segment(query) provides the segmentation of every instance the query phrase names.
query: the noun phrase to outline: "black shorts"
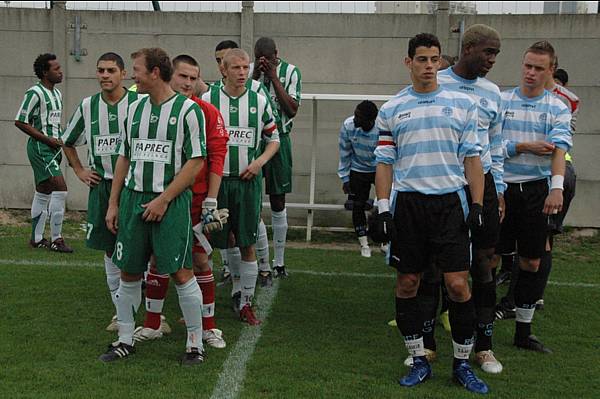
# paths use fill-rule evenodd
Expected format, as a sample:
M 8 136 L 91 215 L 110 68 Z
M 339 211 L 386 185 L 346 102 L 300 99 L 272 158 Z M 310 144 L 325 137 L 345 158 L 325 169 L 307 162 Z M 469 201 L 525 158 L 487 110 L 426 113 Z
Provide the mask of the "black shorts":
M 496 251 L 500 254 L 509 254 L 517 251 L 519 256 L 531 259 L 540 259 L 545 250 L 545 245 L 548 234 L 548 216 L 543 213 L 544 204 L 549 191 L 547 178 L 525 183 L 509 183 L 504 196 L 506 206 L 505 217 L 501 226 L 500 239 Z
M 463 209 L 458 193 L 452 193 L 441 195 L 426 195 L 414 192 L 398 192 L 395 202 L 394 223 L 398 234 L 396 240 L 391 243 L 389 264 L 402 273 L 418 273 L 423 272 L 435 265 L 444 273 L 469 270 L 470 260 L 470 250 L 468 229 L 465 221 Z
M 355 202 L 359 202 L 366 203 L 369 197 L 371 186 L 375 184 L 375 172 L 370 173 L 366 172 L 359 172 L 351 170 L 349 179 L 350 186 L 350 190 L 353 196 Z
M 472 234 L 471 240 L 474 248 L 481 249 L 494 249 L 499 241 L 500 227 L 499 202 L 494 180 L 490 171 L 485 176 L 484 194 L 483 203 L 483 210 L 484 228 L 482 232 L 478 234 Z M 467 185 L 466 189 L 469 205 L 471 202 L 470 192 Z

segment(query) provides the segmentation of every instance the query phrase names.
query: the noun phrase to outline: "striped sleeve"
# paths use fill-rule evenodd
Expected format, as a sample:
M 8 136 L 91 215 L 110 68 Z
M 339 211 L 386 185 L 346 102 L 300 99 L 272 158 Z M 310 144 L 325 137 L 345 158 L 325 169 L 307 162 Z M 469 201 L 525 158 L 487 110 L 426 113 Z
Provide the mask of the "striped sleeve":
M 131 157 L 130 144 L 128 138 L 128 134 L 131 130 L 131 124 L 136 106 L 139 103 L 135 102 L 133 106 L 130 106 L 127 112 L 127 116 L 123 122 L 124 129 L 120 133 L 120 139 L 117 147 L 117 151 L 118 155 L 122 156 L 128 159 L 132 158 Z
M 459 158 L 480 156 L 482 149 L 477 134 L 478 119 L 477 106 L 474 102 L 468 109 L 466 116 L 466 122 L 459 140 L 458 152 Z
M 261 100 L 259 95 L 259 101 L 262 100 L 264 101 L 264 111 L 262 115 L 262 124 L 263 122 L 262 136 L 267 143 L 274 142 L 279 142 L 279 133 L 275 122 L 275 118 L 271 104 L 266 98 L 262 99 Z
M 504 166 L 504 160 L 502 136 L 502 114 L 501 110 L 498 110 L 497 114 L 490 124 L 488 132 L 490 143 L 490 150 L 492 162 L 491 171 L 498 194 L 503 194 L 507 186 L 506 185 L 503 180 Z M 499 108 L 500 104 L 498 104 Z
M 379 130 L 379 136 L 377 145 L 375 152 L 376 162 L 379 163 L 394 165 L 397 155 L 396 143 L 390 128 L 388 122 L 383 113 L 380 109 L 376 122 L 376 125 Z
M 338 175 L 343 183 L 349 182 L 349 178 L 353 151 L 352 146 L 345 123 L 343 123 L 339 134 L 339 160 Z
M 39 103 L 40 100 L 38 95 L 32 88 L 25 93 L 24 99 L 14 120 L 25 123 L 30 124 L 32 113 L 35 108 Z
M 552 128 L 549 134 L 549 140 L 559 148 L 567 152 L 572 148 L 572 134 L 570 129 L 571 115 L 568 109 L 564 104 L 560 103 L 562 106 L 560 110 L 553 120 Z
M 82 108 L 82 104 L 80 104 L 70 119 L 66 129 L 63 134 L 64 143 L 68 146 L 80 146 L 86 143 L 86 136 L 83 134 L 85 125 L 83 115 Z
M 301 86 L 302 88 L 301 79 L 301 75 L 300 70 L 295 66 L 291 74 L 287 92 L 291 97 L 295 99 L 295 100 L 300 106 L 301 98 Z
M 281 122 L 281 117 L 276 107 L 271 98 L 271 96 L 268 90 L 265 85 L 261 82 L 259 82 L 259 86 L 257 92 L 265 97 L 269 103 L 274 116 L 275 123 L 279 126 L 280 126 Z
M 206 148 L 206 131 L 204 115 L 200 107 L 194 101 L 185 116 L 184 136 L 185 134 L 184 143 L 184 152 L 187 159 L 190 159 L 200 157 L 206 157 L 207 153 Z

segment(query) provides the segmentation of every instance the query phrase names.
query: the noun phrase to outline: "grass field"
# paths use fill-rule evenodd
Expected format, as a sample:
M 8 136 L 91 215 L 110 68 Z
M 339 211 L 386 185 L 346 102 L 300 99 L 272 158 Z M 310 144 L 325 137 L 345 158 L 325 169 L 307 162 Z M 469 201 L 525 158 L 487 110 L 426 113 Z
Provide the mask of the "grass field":
M 386 325 L 394 315 L 394 276 L 379 254 L 370 259 L 361 258 L 356 250 L 335 250 L 335 240 L 353 239 L 351 235 L 328 237 L 327 249 L 301 248 L 288 249 L 286 254 L 291 276 L 270 289 L 258 292 L 259 313 L 267 317 L 260 329 L 241 326 L 229 307 L 229 286 L 218 288 L 216 314 L 228 344 L 224 350 L 209 348 L 206 362 L 197 368 L 183 368 L 177 363 L 185 346 L 185 329 L 174 321 L 180 316 L 175 290 L 171 286 L 164 312 L 175 331 L 159 341 L 138 344 L 135 357 L 113 364 L 103 364 L 96 359 L 116 335 L 103 331 L 113 313 L 106 286 L 101 253 L 84 248 L 81 215 L 71 214 L 65 230 L 68 243 L 74 246 L 76 254 L 62 255 L 27 247 L 29 230 L 26 213 L 11 213 L 10 224 L 4 216 L 0 229 L 0 398 L 118 397 L 123 398 L 190 398 L 229 397 L 254 398 L 467 398 L 474 397 L 450 380 L 451 344 L 448 334 L 438 327 L 438 360 L 433 364 L 434 378 L 421 386 L 410 389 L 400 387 L 396 381 L 406 370 L 401 363 L 407 354 L 397 330 Z M 545 296 L 546 310 L 536 313 L 534 331 L 555 353 L 546 356 L 517 350 L 511 346 L 514 321 L 501 321 L 496 324 L 495 352 L 506 368 L 502 374 L 491 376 L 478 372 L 491 386 L 490 398 L 600 398 L 600 238 L 563 238 L 557 243 L 553 273 Z

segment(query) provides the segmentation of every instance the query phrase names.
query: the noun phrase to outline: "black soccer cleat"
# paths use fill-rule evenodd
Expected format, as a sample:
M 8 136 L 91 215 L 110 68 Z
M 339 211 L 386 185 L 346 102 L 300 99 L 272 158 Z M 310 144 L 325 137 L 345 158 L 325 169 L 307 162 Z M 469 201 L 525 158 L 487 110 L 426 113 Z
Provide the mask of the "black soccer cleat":
M 502 301 L 496 306 L 495 313 L 495 319 L 497 320 L 514 319 L 516 316 L 516 307 L 511 308 L 511 307 L 506 306 Z
M 274 266 L 273 269 L 275 273 L 275 277 L 278 278 L 285 278 L 289 276 L 285 268 L 285 266 L 281 265 L 283 266 Z
M 235 313 L 239 315 L 240 311 L 241 296 L 241 292 L 239 291 L 232 296 L 232 309 Z
M 135 353 L 135 348 L 131 345 L 129 345 L 118 341 L 109 345 L 107 351 L 99 357 L 99 360 L 106 362 L 111 362 L 125 358 L 130 356 Z
M 526 339 L 522 340 L 515 337 L 514 341 L 514 345 L 519 348 L 533 351 L 546 354 L 551 354 L 552 350 L 548 348 L 534 335 L 529 335 Z
M 181 360 L 181 366 L 192 366 L 197 365 L 203 363 L 206 355 L 204 351 L 200 351 L 199 349 L 194 347 L 187 350 Z
M 510 281 L 512 276 L 512 272 L 510 271 L 499 271 L 501 272 L 497 274 L 495 281 L 497 287 L 505 283 Z
M 47 239 L 43 238 L 40 241 L 36 242 L 34 240 L 30 240 L 30 242 L 29 243 L 32 248 L 39 248 L 46 249 L 50 248 L 51 244 Z

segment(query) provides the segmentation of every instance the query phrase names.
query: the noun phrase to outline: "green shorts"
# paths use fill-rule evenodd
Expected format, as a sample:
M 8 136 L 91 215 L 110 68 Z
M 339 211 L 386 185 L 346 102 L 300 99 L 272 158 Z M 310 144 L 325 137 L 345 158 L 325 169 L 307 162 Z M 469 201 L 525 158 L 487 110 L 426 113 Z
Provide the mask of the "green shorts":
M 62 172 L 60 166 L 62 159 L 62 153 L 60 149 L 54 149 L 39 141 L 29 138 L 27 145 L 27 154 L 34 173 L 34 178 L 36 186 L 54 176 L 62 176 Z
M 284 194 L 292 192 L 292 157 L 291 140 L 289 134 L 280 135 L 280 146 L 279 150 L 263 168 L 263 172 L 265 179 L 266 193 L 270 195 L 275 194 Z
M 184 191 L 170 203 L 161 222 L 146 222 L 141 218 L 145 210 L 142 205 L 151 201 L 160 194 L 155 193 L 139 192 L 124 188 L 120 198 L 118 222 L 118 232 L 112 258 L 114 263 L 123 271 L 132 274 L 140 274 L 146 271 L 151 254 L 155 255 L 159 274 L 172 274 L 183 268 L 192 269 L 192 254 L 193 236 L 190 211 L 192 194 L 190 190 Z
M 104 251 L 108 253 L 112 253 L 115 245 L 116 236 L 107 229 L 105 220 L 112 184 L 112 180 L 101 179 L 99 184 L 90 188 L 88 200 L 86 240 L 86 245 L 90 248 Z
M 236 239 L 237 246 L 242 247 L 246 247 L 255 244 L 257 239 L 257 232 L 260 215 L 262 196 L 262 181 L 260 175 L 249 181 L 245 181 L 238 178 L 230 178 L 224 177 L 222 181 L 218 197 L 219 208 L 228 208 L 229 212 L 229 218 L 222 231 L 214 232 L 211 233 L 211 242 L 216 247 L 222 249 L 227 248 L 229 232 L 232 231 Z

